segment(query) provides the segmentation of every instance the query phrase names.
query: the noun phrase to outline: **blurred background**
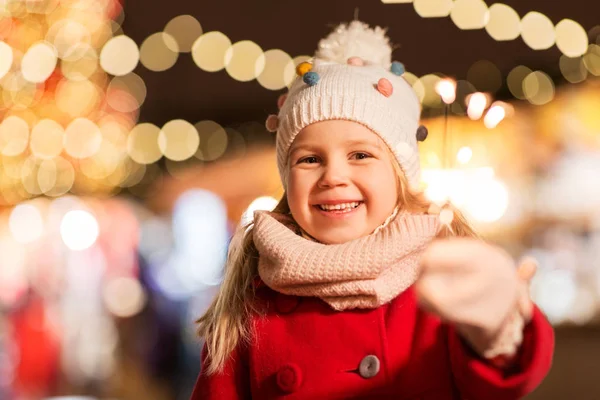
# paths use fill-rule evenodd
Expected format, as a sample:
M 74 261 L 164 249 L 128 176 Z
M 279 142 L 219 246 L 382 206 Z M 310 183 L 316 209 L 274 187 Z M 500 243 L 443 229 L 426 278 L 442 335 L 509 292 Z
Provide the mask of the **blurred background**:
M 532 296 L 557 329 L 555 365 L 547 379 L 529 399 L 600 399 L 600 201 L 600 4 L 588 1 L 505 0 L 503 4 L 480 0 L 316 0 L 292 1 L 94 0 L 0 0 L 0 399 L 187 399 L 199 369 L 200 342 L 194 332 L 194 320 L 202 314 L 219 288 L 228 240 L 239 222 L 251 220 L 253 210 L 273 208 L 282 193 L 276 168 L 273 135 L 265 130 L 266 116 L 277 111 L 277 100 L 296 77 L 296 65 L 309 59 L 317 44 L 336 24 L 358 18 L 370 24 L 384 26 L 395 46 L 394 58 L 406 66 L 405 78 L 412 84 L 423 104 L 423 119 L 430 136 L 421 146 L 423 188 L 433 201 L 453 201 L 486 238 L 507 248 L 516 259 L 532 254 L 541 264 L 532 286 Z

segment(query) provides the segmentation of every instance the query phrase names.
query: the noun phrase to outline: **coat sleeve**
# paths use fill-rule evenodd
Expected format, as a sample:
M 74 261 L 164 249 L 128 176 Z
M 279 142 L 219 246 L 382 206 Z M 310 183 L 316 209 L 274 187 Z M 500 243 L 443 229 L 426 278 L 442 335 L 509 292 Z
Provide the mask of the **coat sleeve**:
M 450 327 L 448 341 L 452 370 L 457 388 L 463 397 L 468 400 L 484 399 L 491 400 L 512 400 L 521 398 L 535 389 L 542 381 L 551 367 L 554 348 L 554 330 L 538 308 L 535 306 L 532 319 L 525 327 L 522 344 L 515 360 L 510 368 L 502 369 L 492 365 L 477 355 L 458 334 L 454 328 Z
M 248 364 L 245 351 L 239 346 L 229 357 L 222 371 L 218 373 L 210 375 L 205 375 L 206 355 L 206 345 L 204 345 L 202 352 L 202 366 L 198 377 L 190 400 L 247 400 L 251 399 L 249 372 Z

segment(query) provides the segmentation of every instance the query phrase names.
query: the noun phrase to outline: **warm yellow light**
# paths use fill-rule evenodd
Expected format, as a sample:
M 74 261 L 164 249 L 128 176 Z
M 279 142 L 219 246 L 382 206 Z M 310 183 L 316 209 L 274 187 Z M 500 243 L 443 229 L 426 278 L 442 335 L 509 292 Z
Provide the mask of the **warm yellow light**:
M 457 27 L 464 30 L 477 29 L 482 29 L 487 23 L 489 19 L 488 7 L 483 0 L 455 0 L 451 10 L 450 17 Z
M 226 60 L 226 54 L 231 46 L 231 42 L 227 36 L 220 32 L 216 31 L 212 31 L 201 35 L 194 43 L 192 47 L 192 58 L 198 67 L 208 72 L 215 72 L 225 68 L 228 60 Z
M 467 164 L 471 159 L 473 154 L 471 148 L 467 146 L 463 146 L 465 147 L 460 148 L 458 152 L 457 153 L 457 159 L 459 163 L 463 164 Z
M 177 60 L 179 55 L 179 47 L 177 41 L 169 34 L 162 32 L 158 32 L 148 37 L 142 44 L 140 50 L 140 61 L 147 69 L 158 72 L 167 70 L 173 66 Z
M 492 129 L 494 128 L 505 118 L 506 114 L 505 110 L 502 106 L 498 105 L 493 105 L 488 111 L 484 119 L 484 124 L 487 128 Z
M 210 120 L 205 120 L 197 123 L 195 126 L 198 132 L 200 140 L 200 144 L 198 150 L 195 155 L 197 158 L 203 161 L 212 161 L 222 156 L 227 148 L 228 142 L 228 135 L 224 128 L 219 124 Z
M 0 125 L 0 152 L 6 156 L 16 156 L 22 153 L 26 150 L 29 140 L 29 127 L 26 121 L 16 116 L 10 116 L 5 118 Z
M 430 17 L 445 17 L 449 15 L 451 11 L 454 4 L 453 0 L 414 0 L 414 8 L 418 15 L 425 18 Z
M 257 81 L 265 88 L 271 90 L 279 90 L 285 88 L 289 83 L 289 78 L 286 80 L 286 68 L 293 60 L 286 52 L 276 49 L 269 50 L 264 53 L 265 65 L 264 69 L 261 74 L 257 77 Z
M 96 124 L 88 119 L 84 118 L 77 118 L 68 125 L 65 131 L 64 147 L 66 152 L 71 156 L 75 158 L 83 158 L 90 157 L 96 153 L 100 147 L 102 140 L 102 138 L 100 130 Z
M 180 15 L 169 21 L 165 27 L 164 32 L 172 36 L 176 40 L 180 52 L 184 53 L 188 53 L 191 51 L 193 44 L 202 34 L 202 28 L 197 19 L 190 15 Z
M 97 104 L 100 100 L 100 95 L 99 90 L 95 84 L 88 80 L 75 81 L 67 80 L 62 80 L 57 87 L 55 96 L 56 104 L 60 110 L 73 117 L 86 116 L 95 109 Z
M 12 65 L 13 59 L 13 53 L 12 49 L 9 45 L 2 41 L 0 41 L 0 80 L 10 71 Z
M 158 138 L 158 146 L 162 153 L 169 159 L 175 161 L 183 161 L 193 156 L 197 151 L 199 144 L 199 136 L 195 126 L 184 120 L 179 119 L 167 122 L 160 131 Z
M 48 159 L 56 157 L 62 152 L 64 137 L 64 130 L 62 126 L 55 121 L 48 119 L 42 119 L 34 126 L 31 132 L 30 147 L 33 154 L 38 157 L 44 159 Z
M 57 157 L 51 160 L 53 164 L 53 170 L 42 172 L 43 168 L 38 173 L 38 183 L 44 194 L 53 197 L 58 197 L 63 195 L 71 189 L 74 183 L 75 177 L 75 172 L 72 164 L 68 161 L 61 157 Z M 53 172 L 55 173 L 53 186 L 49 187 L 50 182 L 46 182 L 42 188 L 42 179 L 52 179 L 52 177 L 45 176 L 44 178 L 40 178 L 40 172 L 45 175 L 50 174 Z
M 528 101 L 535 105 L 542 105 L 551 101 L 554 97 L 555 90 L 553 81 L 548 75 L 541 71 L 536 71 L 529 74 L 523 81 L 523 91 Z
M 525 43 L 534 50 L 542 50 L 550 48 L 555 44 L 556 34 L 554 26 L 548 17 L 538 12 L 530 12 L 525 15 L 521 21 L 521 35 Z
M 265 57 L 263 52 L 259 45 L 249 40 L 245 40 L 236 43 L 228 49 L 225 55 L 226 63 L 226 69 L 230 76 L 235 79 L 242 82 L 250 81 L 258 77 L 263 71 L 265 67 Z
M 587 70 L 592 74 L 596 76 L 600 76 L 600 46 L 593 44 L 589 44 L 588 50 L 583 59 L 584 64 Z
M 162 153 L 158 145 L 158 139 L 160 130 L 157 126 L 150 123 L 143 123 L 135 126 L 129 134 L 127 142 L 127 148 L 129 156 L 135 161 L 141 164 L 149 164 L 154 162 L 161 158 Z
M 448 79 L 443 79 L 437 82 L 435 86 L 436 91 L 440 96 L 444 102 L 444 103 L 449 104 L 453 103 L 456 98 L 456 81 L 446 78 Z
M 112 108 L 119 112 L 128 113 L 139 109 L 146 99 L 147 89 L 144 81 L 140 76 L 132 72 L 132 73 L 119 77 L 114 77 L 108 86 L 106 92 L 106 101 Z
M 520 65 L 511 70 L 507 77 L 507 85 L 511 93 L 515 98 L 519 99 L 524 100 L 526 97 L 523 91 L 523 82 L 526 77 L 533 71 L 526 66 Z
M 110 74 L 117 76 L 125 75 L 133 71 L 139 62 L 140 54 L 137 44 L 130 38 L 124 35 L 120 35 L 112 38 L 104 45 L 100 54 L 100 64 L 103 69 Z
M 61 73 L 70 80 L 77 81 L 86 80 L 96 72 L 99 65 L 98 56 L 94 48 L 88 46 L 82 53 L 81 57 L 76 60 L 71 61 L 63 59 L 61 63 Z
M 578 23 L 570 19 L 564 19 L 556 25 L 556 45 L 563 54 L 569 57 L 576 57 L 584 55 L 586 53 L 588 46 L 588 35 L 582 26 Z
M 488 102 L 487 96 L 483 93 L 477 92 L 469 96 L 467 102 L 468 106 L 467 113 L 470 119 L 475 120 L 481 118 L 487 106 Z
M 582 57 L 577 57 L 573 58 L 562 55 L 559 61 L 559 66 L 562 74 L 566 80 L 572 83 L 578 83 L 584 81 L 587 77 L 588 71 L 585 67 Z
M 492 38 L 498 41 L 506 41 L 515 39 L 521 34 L 521 21 L 517 12 L 510 6 L 500 3 L 494 3 L 489 8 L 489 19 L 485 27 L 486 30 Z
M 53 72 L 57 64 L 57 56 L 56 51 L 49 43 L 41 42 L 30 47 L 21 60 L 21 68 L 23 76 L 26 80 L 35 83 L 40 83 L 45 81 Z

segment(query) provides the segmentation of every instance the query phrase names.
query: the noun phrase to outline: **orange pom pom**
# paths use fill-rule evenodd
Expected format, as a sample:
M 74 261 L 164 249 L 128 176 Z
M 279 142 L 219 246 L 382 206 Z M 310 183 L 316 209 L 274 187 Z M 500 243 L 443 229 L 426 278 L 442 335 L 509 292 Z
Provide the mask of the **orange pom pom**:
M 297 75 L 302 76 L 308 72 L 312 70 L 312 64 L 308 62 L 302 62 L 296 67 L 296 71 Z

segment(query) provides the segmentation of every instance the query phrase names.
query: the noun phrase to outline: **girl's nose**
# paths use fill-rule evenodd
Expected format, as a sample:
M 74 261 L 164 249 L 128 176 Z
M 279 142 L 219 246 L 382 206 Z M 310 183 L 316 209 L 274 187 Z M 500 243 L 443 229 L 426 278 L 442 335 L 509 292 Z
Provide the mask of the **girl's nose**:
M 329 188 L 339 186 L 343 186 L 347 185 L 349 180 L 349 176 L 347 167 L 343 165 L 331 163 L 323 167 L 323 172 L 318 182 L 318 186 L 321 188 Z

